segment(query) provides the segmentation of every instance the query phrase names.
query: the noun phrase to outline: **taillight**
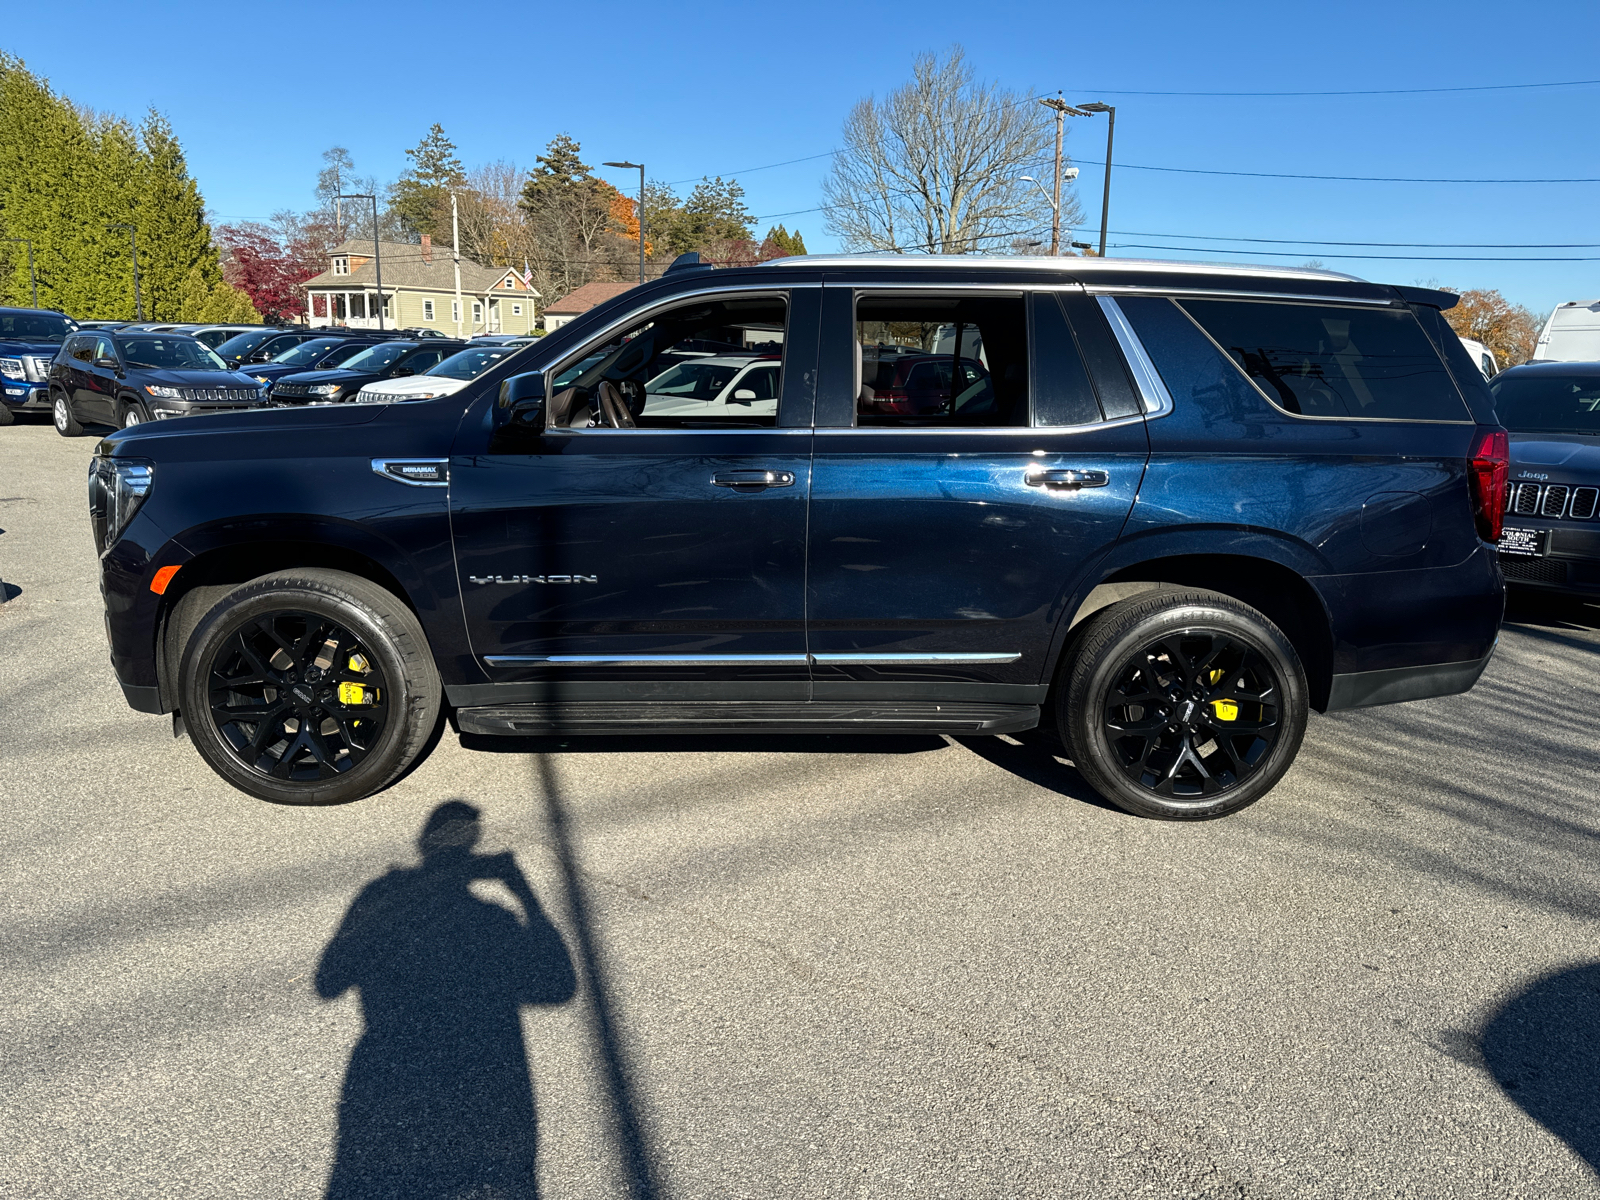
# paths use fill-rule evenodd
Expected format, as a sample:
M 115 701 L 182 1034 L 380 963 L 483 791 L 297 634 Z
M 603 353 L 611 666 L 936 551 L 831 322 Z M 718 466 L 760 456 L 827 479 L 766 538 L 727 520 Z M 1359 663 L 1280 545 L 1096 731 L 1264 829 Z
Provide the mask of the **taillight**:
M 1468 460 L 1468 476 L 1476 525 L 1480 537 L 1487 542 L 1498 542 L 1501 533 L 1509 472 L 1509 438 L 1505 429 L 1489 429 L 1479 432 Z

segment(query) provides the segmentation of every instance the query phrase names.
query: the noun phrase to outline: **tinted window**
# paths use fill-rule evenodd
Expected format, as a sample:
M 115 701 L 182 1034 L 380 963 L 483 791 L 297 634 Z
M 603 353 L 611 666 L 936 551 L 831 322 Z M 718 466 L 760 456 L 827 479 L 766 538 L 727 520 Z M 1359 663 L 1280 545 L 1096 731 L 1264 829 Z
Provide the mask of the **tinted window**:
M 397 362 L 407 350 L 413 348 L 403 343 L 380 343 L 363 350 L 344 362 L 343 368 L 356 371 L 377 372 L 385 369 Z
M 1034 324 L 1034 424 L 1040 426 L 1066 426 L 1096 422 L 1101 419 L 1101 410 L 1087 374 L 1076 342 L 1055 296 L 1048 293 L 1038 293 L 1032 297 Z
M 270 339 L 279 335 L 273 330 L 258 330 L 240 334 L 223 342 L 214 349 L 223 358 L 231 360 L 243 359 Z
M 429 375 L 468 380 L 474 378 L 494 363 L 508 356 L 512 351 L 508 349 L 470 349 L 450 356 L 424 373 Z
M 441 350 L 423 350 L 405 358 L 401 365 L 415 373 L 425 373 L 429 369 L 439 364 L 446 354 Z
M 271 361 L 281 364 L 298 366 L 316 364 L 331 349 L 340 344 L 337 338 L 319 338 L 294 346 L 275 355 Z
M 1184 299 L 1177 303 L 1215 340 L 1268 397 L 1289 412 L 1305 416 L 1464 421 L 1471 419 L 1439 356 L 1409 310 L 1242 301 Z
M 0 337 L 40 342 L 62 343 L 68 335 L 74 331 L 75 326 L 64 317 L 46 313 L 0 313 Z
M 1533 433 L 1574 433 L 1600 435 L 1600 375 L 1559 375 L 1531 372 L 1520 374 L 1513 371 L 1499 375 L 1489 385 L 1495 399 L 1495 408 L 1502 424 L 1512 432 Z
M 214 350 L 234 335 L 230 330 L 220 329 L 222 330 L 203 330 L 192 336 Z
M 69 347 L 69 352 L 74 359 L 83 362 L 91 362 L 97 338 L 90 336 L 81 336 L 71 340 Z
M 1194 409 L 1203 421 L 1226 420 L 1258 422 L 1273 411 L 1228 355 L 1224 353 L 1170 300 L 1157 297 L 1116 297 L 1116 304 L 1133 329 L 1177 406 Z
M 1028 374 L 1025 306 L 1021 297 L 933 297 L 864 295 L 856 304 L 855 341 L 858 362 L 856 416 L 857 426 L 912 425 L 916 426 L 1019 425 L 1028 420 Z
M 786 339 L 787 306 L 781 298 L 769 297 L 697 300 L 662 312 L 602 346 L 590 345 L 582 361 L 557 373 L 552 411 L 571 414 L 579 428 L 589 421 L 610 426 L 611 420 L 601 418 L 609 394 L 613 410 L 619 404 L 638 428 L 686 428 L 724 425 L 775 426 L 778 412 L 782 358 Z M 772 374 L 770 380 L 744 379 L 757 363 Z M 757 399 L 735 400 L 734 391 L 755 390 Z M 711 355 L 698 348 L 710 344 L 725 350 Z
M 227 370 L 226 364 L 204 345 L 187 337 L 168 335 L 125 339 L 121 343 L 124 360 L 132 367 L 201 370 Z
M 118 356 L 110 338 L 100 337 L 95 340 L 95 346 L 92 357 L 97 360 L 102 358 L 116 360 Z

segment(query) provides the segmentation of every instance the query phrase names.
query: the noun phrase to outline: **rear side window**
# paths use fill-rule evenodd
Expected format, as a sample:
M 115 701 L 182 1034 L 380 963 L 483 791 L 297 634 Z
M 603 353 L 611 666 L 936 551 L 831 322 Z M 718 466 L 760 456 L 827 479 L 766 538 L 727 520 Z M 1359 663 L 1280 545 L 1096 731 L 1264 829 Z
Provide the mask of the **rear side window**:
M 69 352 L 73 359 L 86 363 L 92 361 L 96 339 L 92 336 L 81 336 L 72 339 Z
M 1288 412 L 1309 417 L 1444 421 L 1467 421 L 1471 419 L 1437 352 L 1409 310 L 1250 301 L 1184 299 L 1176 302 L 1268 397 Z
M 1048 293 L 1036 293 L 1032 295 L 1034 351 L 1034 424 L 1038 426 L 1070 426 L 1099 422 L 1102 418 L 1101 409 L 1083 363 L 1082 356 L 1055 295 Z
M 858 297 L 856 312 L 857 393 L 856 422 L 858 426 L 1002 426 L 1028 424 L 1027 314 L 1022 297 L 963 297 L 868 294 Z

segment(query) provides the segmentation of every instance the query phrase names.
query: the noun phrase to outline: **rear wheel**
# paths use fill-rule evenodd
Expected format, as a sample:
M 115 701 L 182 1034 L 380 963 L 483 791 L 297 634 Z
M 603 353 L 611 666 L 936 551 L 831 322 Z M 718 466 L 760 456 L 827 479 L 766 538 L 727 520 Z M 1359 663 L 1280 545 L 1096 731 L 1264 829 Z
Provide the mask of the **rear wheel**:
M 1204 819 L 1232 813 L 1259 799 L 1282 778 L 1297 754 L 1308 716 L 1308 687 L 1297 653 L 1282 632 L 1260 612 L 1230 597 L 1201 592 L 1164 592 L 1116 604 L 1094 617 L 1077 642 L 1077 653 L 1063 666 L 1055 706 L 1060 734 L 1082 776 L 1109 800 L 1133 814 L 1166 819 Z
M 182 709 L 189 734 L 204 759 L 228 782 L 252 795 L 280 804 L 327 804 L 363 798 L 392 783 L 421 753 L 438 719 L 442 687 L 417 617 L 395 596 L 367 580 L 334 571 L 304 569 L 256 579 L 224 595 L 198 623 L 184 651 L 180 671 Z
M 53 393 L 52 401 L 53 423 L 59 435 L 67 437 L 80 436 L 83 432 L 82 426 L 74 419 L 69 402 L 64 392 L 58 391 Z

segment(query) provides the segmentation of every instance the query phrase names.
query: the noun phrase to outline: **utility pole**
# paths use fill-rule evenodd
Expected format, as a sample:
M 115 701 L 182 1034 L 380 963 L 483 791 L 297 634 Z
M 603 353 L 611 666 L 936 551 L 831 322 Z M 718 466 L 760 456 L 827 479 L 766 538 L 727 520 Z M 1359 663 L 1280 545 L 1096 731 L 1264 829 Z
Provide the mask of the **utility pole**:
M 1054 111 L 1055 123 L 1054 189 L 1052 203 L 1053 215 L 1050 256 L 1060 256 L 1060 221 L 1063 160 L 1064 119 L 1066 115 L 1082 116 L 1087 114 L 1061 100 L 1059 91 L 1057 98 L 1041 98 L 1040 103 Z
M 8 237 L 0 240 L 25 243 L 27 248 L 27 257 L 33 308 L 38 309 L 37 285 L 34 268 L 33 246 L 31 239 L 16 237 Z
M 378 306 L 378 330 L 384 331 L 384 319 L 383 315 L 384 299 L 381 276 L 381 252 L 378 227 L 378 213 L 375 194 L 341 194 L 337 198 L 366 199 L 371 201 L 373 217 L 373 237 Z
M 1100 102 L 1080 103 L 1077 107 L 1086 113 L 1106 113 L 1108 117 L 1108 129 L 1103 197 L 1101 230 L 1099 244 L 1099 256 L 1105 258 L 1109 211 L 1109 200 L 1111 188 L 1112 155 L 1115 114 L 1116 108 Z
M 142 302 L 140 290 L 135 227 L 131 224 L 108 224 L 107 229 L 125 229 L 129 232 L 132 253 L 133 281 L 136 305 L 136 320 L 143 322 Z
M 459 243 L 459 230 L 457 192 L 451 191 L 452 213 L 453 249 L 455 295 L 453 316 L 458 339 L 461 335 L 462 300 Z
M 639 199 L 638 205 L 639 279 L 641 286 L 645 281 L 645 165 L 624 161 L 603 163 L 604 166 L 626 169 L 638 169 L 640 176 Z

